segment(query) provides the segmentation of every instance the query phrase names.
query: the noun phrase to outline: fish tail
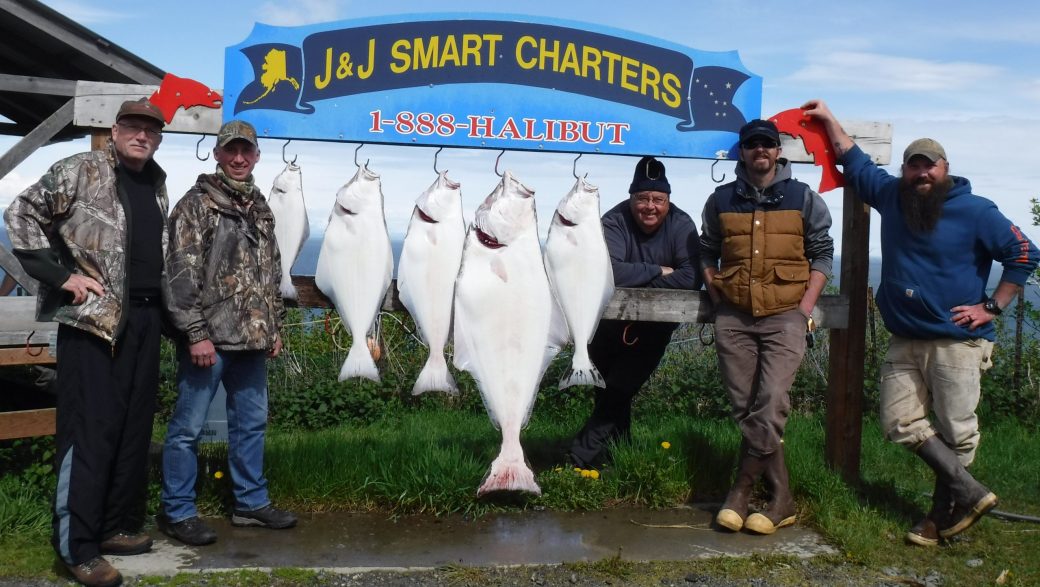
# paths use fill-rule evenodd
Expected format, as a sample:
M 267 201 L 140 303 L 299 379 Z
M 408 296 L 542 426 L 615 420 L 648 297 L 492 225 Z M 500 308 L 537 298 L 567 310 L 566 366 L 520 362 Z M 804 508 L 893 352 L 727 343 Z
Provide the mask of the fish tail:
M 284 276 L 280 284 L 280 294 L 283 299 L 289 299 L 298 300 L 298 293 L 296 288 L 288 276 Z
M 376 382 L 380 382 L 380 378 L 378 370 L 369 350 L 365 338 L 361 337 L 360 339 L 356 339 L 349 350 L 347 357 L 341 369 L 338 379 L 341 382 L 354 377 L 359 377 L 369 379 Z
M 455 381 L 448 369 L 443 353 L 431 350 L 431 353 L 418 376 L 412 390 L 412 395 L 419 395 L 428 391 L 443 391 L 453 395 L 458 395 L 458 389 Z
M 602 376 L 589 357 L 586 348 L 576 346 L 575 353 L 570 367 L 560 380 L 559 387 L 561 390 L 574 385 L 592 385 L 603 388 L 607 387 Z
M 480 497 L 488 493 L 500 491 L 522 491 L 531 493 L 535 495 L 541 495 L 541 491 L 535 480 L 533 471 L 527 465 L 523 459 L 521 454 L 520 458 L 512 457 L 501 454 L 492 463 L 489 473 L 477 492 L 477 496 Z

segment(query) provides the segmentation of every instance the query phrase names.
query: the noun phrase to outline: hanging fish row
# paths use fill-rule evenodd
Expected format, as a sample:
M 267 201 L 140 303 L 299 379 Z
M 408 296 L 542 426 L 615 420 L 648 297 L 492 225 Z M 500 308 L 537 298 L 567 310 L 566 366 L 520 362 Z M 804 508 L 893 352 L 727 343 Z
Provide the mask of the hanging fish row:
M 544 371 L 565 343 L 577 341 L 571 366 L 560 382 L 560 388 L 579 384 L 606 385 L 586 352 L 603 310 L 614 293 L 612 269 L 601 226 L 598 189 L 580 178 L 560 202 L 554 214 L 543 254 L 538 237 L 534 193 L 506 170 L 498 185 L 478 208 L 468 231 L 464 223 L 460 185 L 441 172 L 435 182 L 417 199 L 405 238 L 398 271 L 399 295 L 431 352 L 413 387 L 413 395 L 436 389 L 457 394 L 457 386 L 447 367 L 444 351 L 450 332 L 454 333 L 454 367 L 472 373 L 493 424 L 502 431 L 502 447 L 477 495 L 508 489 L 540 493 L 520 446 L 520 431 L 526 424 Z M 362 164 L 353 178 L 338 191 L 317 262 L 315 285 L 331 300 L 352 334 L 352 345 L 339 374 L 339 381 L 359 376 L 378 381 L 380 373 L 365 343 L 391 281 L 393 261 L 379 177 Z M 300 248 L 283 251 L 283 271 L 286 275 Z M 283 222 L 275 205 L 280 176 L 271 195 L 277 226 Z

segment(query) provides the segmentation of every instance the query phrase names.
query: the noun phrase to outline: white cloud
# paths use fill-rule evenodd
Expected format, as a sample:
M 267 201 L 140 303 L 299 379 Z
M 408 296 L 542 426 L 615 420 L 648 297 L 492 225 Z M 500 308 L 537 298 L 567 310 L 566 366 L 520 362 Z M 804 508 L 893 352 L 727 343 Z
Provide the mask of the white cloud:
M 53 9 L 70 19 L 82 25 L 87 26 L 128 20 L 136 15 L 130 11 L 119 11 L 106 9 L 95 6 L 89 6 L 82 2 L 74 2 L 63 0 L 50 0 L 45 3 Z
M 23 176 L 16 171 L 11 171 L 0 180 L 0 210 L 6 209 L 16 196 L 32 183 L 32 179 Z
M 256 13 L 257 20 L 266 24 L 281 26 L 297 26 L 316 23 L 341 20 L 343 17 L 338 3 L 330 2 L 323 0 L 298 0 L 294 1 L 274 0 L 268 0 L 258 7 Z
M 1001 67 L 969 62 L 943 62 L 865 52 L 840 51 L 811 55 L 806 65 L 791 75 L 784 83 L 796 83 L 812 84 L 818 89 L 837 89 L 849 91 L 872 91 L 876 92 L 905 91 L 927 92 L 955 90 L 976 87 L 981 83 L 998 77 L 1003 71 Z

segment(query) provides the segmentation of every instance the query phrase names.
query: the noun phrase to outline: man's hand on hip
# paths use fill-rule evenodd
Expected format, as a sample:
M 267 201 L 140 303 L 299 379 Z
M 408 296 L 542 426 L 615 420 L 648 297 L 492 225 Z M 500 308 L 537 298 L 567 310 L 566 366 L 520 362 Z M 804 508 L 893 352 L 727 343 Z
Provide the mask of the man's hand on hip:
M 88 276 L 73 273 L 60 288 L 73 294 L 72 305 L 79 305 L 86 301 L 88 296 L 88 292 L 92 292 L 99 296 L 104 295 L 104 288 L 98 281 Z

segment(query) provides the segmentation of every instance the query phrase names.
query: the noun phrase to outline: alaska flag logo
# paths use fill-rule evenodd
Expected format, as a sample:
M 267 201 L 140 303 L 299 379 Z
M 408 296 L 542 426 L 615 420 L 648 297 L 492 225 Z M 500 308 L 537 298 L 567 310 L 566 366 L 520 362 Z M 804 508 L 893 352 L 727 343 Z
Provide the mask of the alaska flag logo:
M 242 48 L 242 53 L 247 57 L 253 69 L 254 81 L 244 87 L 235 106 L 235 113 L 256 108 L 299 112 L 309 114 L 314 112 L 314 107 L 308 104 L 300 105 L 301 87 L 300 81 L 303 77 L 302 50 L 298 47 L 286 44 L 269 43 Z
M 679 131 L 710 130 L 737 132 L 747 122 L 742 112 L 731 102 L 738 88 L 751 76 L 734 69 L 715 66 L 696 67 L 692 73 L 688 96 L 688 103 L 690 110 L 690 122 L 679 122 L 676 127 Z

